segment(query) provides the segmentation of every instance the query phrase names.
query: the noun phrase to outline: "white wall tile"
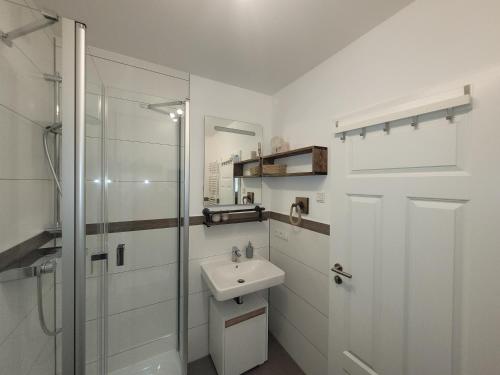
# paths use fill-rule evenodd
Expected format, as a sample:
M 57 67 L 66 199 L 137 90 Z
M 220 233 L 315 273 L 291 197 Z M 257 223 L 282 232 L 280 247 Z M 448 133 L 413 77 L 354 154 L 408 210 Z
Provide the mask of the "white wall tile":
M 285 286 L 281 285 L 270 289 L 270 299 L 273 306 L 278 311 L 297 329 L 307 338 L 310 343 L 326 357 L 328 354 L 328 317 L 324 315 L 307 302 L 291 291 Z
M 258 222 L 217 226 L 207 228 L 203 225 L 190 226 L 190 259 L 204 258 L 211 256 L 230 253 L 233 246 L 236 246 L 243 250 L 250 240 L 255 248 L 259 248 L 268 246 L 269 239 L 268 234 L 268 221 L 260 223 Z
M 108 175 L 111 180 L 126 181 L 178 181 L 178 147 L 174 146 L 130 141 L 108 140 L 107 145 L 108 169 Z
M 282 253 L 278 249 L 271 248 L 271 261 L 285 271 L 285 285 L 321 312 L 323 315 L 328 316 L 329 306 L 329 278 L 315 270 L 305 265 Z
M 0 179 L 49 179 L 49 171 L 42 145 L 42 137 L 43 131 L 42 127 L 26 119 L 2 106 L 0 106 L 0 131 L 2 135 L 0 138 Z M 49 145 L 52 144 L 53 137 L 49 137 Z
M 51 339 L 44 334 L 41 329 L 38 317 L 38 311 L 34 308 L 30 313 L 8 337 L 0 347 L 0 375 L 7 375 L 18 374 L 23 375 L 28 373 L 40 353 L 46 345 L 49 345 Z
M 129 100 L 110 97 L 108 103 L 107 138 L 159 144 L 168 145 L 178 145 L 178 139 L 179 125 L 171 120 L 168 114 L 159 113 L 145 108 L 139 103 Z M 158 98 L 152 102 L 159 102 Z
M 204 324 L 208 324 L 209 306 L 209 298 L 211 294 L 208 290 L 203 292 L 200 292 L 189 295 L 188 328 L 193 328 L 200 325 Z
M 178 263 L 171 264 L 158 267 L 154 267 L 121 273 L 113 274 L 109 276 L 109 313 L 113 314 L 177 298 Z
M 0 214 L 0 251 L 7 249 L 42 232 L 53 225 L 52 222 L 53 210 L 52 206 L 53 196 L 52 182 L 44 180 L 0 180 L 0 212 L 9 214 Z
M 189 329 L 188 334 L 188 361 L 191 362 L 204 357 L 209 354 L 208 340 L 208 324 L 204 324 L 199 326 Z
M 23 320 L 26 319 L 36 306 L 37 302 L 36 293 L 36 278 L 28 278 L 4 283 L 0 283 L 0 349 L 2 344 Z M 47 318 L 50 318 L 51 309 L 50 304 L 53 300 L 53 275 L 43 275 L 42 282 L 44 301 L 44 306 L 47 313 Z
M 0 90 L 0 103 L 33 121 L 46 125 L 53 121 L 53 84 L 44 80 L 42 71 L 17 48 L 10 48 L 3 44 L 0 47 L 0 80 L 2 83 L 2 87 L 9 88 Z M 4 7 L 7 2 L 3 1 L 0 6 Z M 5 15 L 1 10 L 0 15 Z M 47 52 L 51 52 L 48 47 Z
M 295 327 L 288 322 L 287 319 L 271 306 L 270 305 L 269 325 L 270 331 L 277 339 L 294 360 L 303 370 L 307 375 L 323 375 L 327 374 L 327 358 L 320 353 Z
M 159 229 L 138 231 L 113 233 L 108 234 L 108 250 L 110 259 L 109 266 L 109 272 L 113 273 L 154 266 L 158 266 L 176 262 L 178 257 L 178 228 L 166 228 L 164 229 Z M 116 266 L 116 249 L 119 244 L 125 244 L 125 262 L 124 266 Z
M 177 312 L 177 304 L 174 299 L 164 302 L 119 314 L 110 316 L 109 321 L 109 353 L 112 355 L 167 335 L 174 334 L 176 330 Z
M 330 237 L 319 233 L 285 223 L 275 220 L 270 220 L 270 246 L 306 265 L 313 268 L 322 273 L 328 276 L 329 272 L 329 245 Z M 283 233 L 289 240 L 284 240 L 276 234 Z
M 150 219 L 171 218 L 177 216 L 177 182 L 152 182 L 148 184 L 141 182 L 111 182 L 108 186 L 108 218 L 110 222 L 119 221 L 142 220 Z M 100 213 L 100 188 L 99 183 L 87 182 L 87 223 L 94 223 L 99 221 Z

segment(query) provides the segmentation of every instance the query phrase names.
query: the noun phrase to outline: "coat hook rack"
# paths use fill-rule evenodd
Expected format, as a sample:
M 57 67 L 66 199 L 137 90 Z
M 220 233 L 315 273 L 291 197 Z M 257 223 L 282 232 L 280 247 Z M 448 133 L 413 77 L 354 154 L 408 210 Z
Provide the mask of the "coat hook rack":
M 413 118 L 411 122 L 411 126 L 416 129 L 418 128 L 418 123 L 419 119 L 418 116 L 417 116 L 413 117 Z

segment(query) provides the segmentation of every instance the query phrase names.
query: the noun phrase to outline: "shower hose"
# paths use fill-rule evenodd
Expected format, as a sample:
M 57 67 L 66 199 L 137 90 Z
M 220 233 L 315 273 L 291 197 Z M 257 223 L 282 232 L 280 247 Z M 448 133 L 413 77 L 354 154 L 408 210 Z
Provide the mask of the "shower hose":
M 45 152 L 46 157 L 52 174 L 57 187 L 58 192 L 62 197 L 62 191 L 60 181 L 55 170 L 53 161 L 52 161 L 48 147 L 48 143 L 47 140 L 48 136 L 51 132 L 55 132 L 59 130 L 61 128 L 61 124 L 54 124 L 56 125 L 49 126 L 45 128 L 43 135 L 43 144 Z
M 38 267 L 37 268 L 36 276 L 37 278 L 37 296 L 38 314 L 40 323 L 42 330 L 46 335 L 51 336 L 55 336 L 63 330 L 61 328 L 52 330 L 47 326 L 43 309 L 43 302 L 42 279 L 43 274 L 53 273 L 55 279 L 56 275 L 56 264 L 54 261 L 50 261 Z

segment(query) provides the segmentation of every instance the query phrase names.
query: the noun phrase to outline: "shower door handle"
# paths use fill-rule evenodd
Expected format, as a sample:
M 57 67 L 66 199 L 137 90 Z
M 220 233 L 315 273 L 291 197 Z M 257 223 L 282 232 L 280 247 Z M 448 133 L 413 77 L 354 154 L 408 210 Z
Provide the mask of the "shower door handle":
M 120 244 L 117 246 L 116 253 L 116 265 L 119 266 L 123 266 L 124 264 L 124 258 L 125 244 Z
M 101 253 L 96 253 L 92 254 L 90 258 L 91 262 L 91 269 L 90 273 L 93 274 L 94 270 L 94 262 L 99 261 L 105 260 L 106 262 L 106 268 L 107 270 L 108 262 L 108 253 L 100 252 Z

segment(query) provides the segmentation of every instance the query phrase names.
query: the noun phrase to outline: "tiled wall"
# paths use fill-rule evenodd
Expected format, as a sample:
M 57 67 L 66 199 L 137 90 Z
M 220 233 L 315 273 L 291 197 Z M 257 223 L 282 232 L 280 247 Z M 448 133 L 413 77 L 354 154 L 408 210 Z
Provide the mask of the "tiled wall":
M 270 260 L 276 265 L 285 271 L 285 284 L 270 289 L 270 330 L 273 334 L 304 371 L 307 375 L 323 375 L 327 373 L 328 338 L 329 282 L 329 236 L 295 226 L 275 220 L 270 221 Z
M 15 40 L 12 49 L 0 42 L 0 230 L 0 252 L 5 250 L 41 232 L 52 224 L 53 206 L 53 189 L 43 151 L 42 140 L 43 128 L 53 120 L 53 85 L 43 79 L 43 73 L 51 73 L 53 69 L 52 35 L 50 29 L 44 29 Z M 0 284 L 0 375 L 20 374 L 45 375 L 54 372 L 54 340 L 43 334 L 39 324 L 36 300 L 36 280 L 32 278 Z M 27 8 L 27 3 L 20 1 L 16 4 L 0 0 L 0 29 L 5 32 L 34 21 L 40 14 Z M 53 275 L 43 276 L 43 288 L 44 305 L 48 324 L 52 327 L 53 313 Z

